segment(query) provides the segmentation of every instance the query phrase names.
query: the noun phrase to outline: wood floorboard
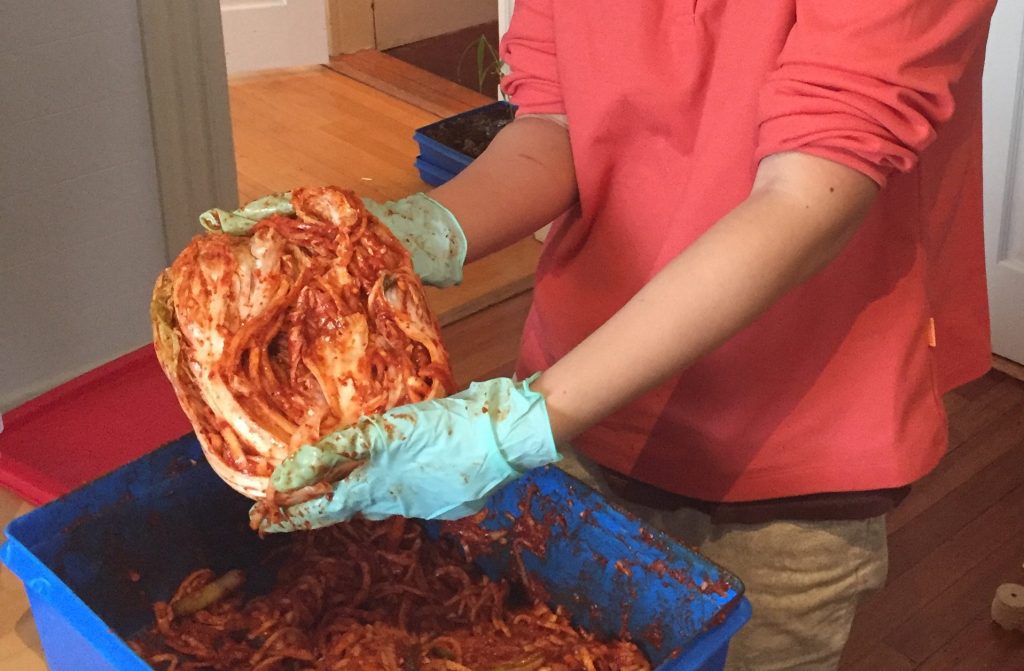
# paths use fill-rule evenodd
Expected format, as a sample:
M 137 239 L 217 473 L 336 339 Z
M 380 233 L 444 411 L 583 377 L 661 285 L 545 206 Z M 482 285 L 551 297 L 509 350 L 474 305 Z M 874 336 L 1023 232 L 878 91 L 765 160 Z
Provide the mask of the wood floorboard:
M 890 559 L 890 580 L 897 580 L 925 556 L 930 549 L 961 530 L 1008 494 L 1024 484 L 1024 450 L 1019 449 L 1020 442 L 1024 437 L 1024 423 L 1020 416 L 1024 408 L 1016 408 L 1017 416 L 1005 418 L 1013 423 L 996 425 L 996 429 L 1008 439 L 1004 441 L 979 444 L 985 447 L 1002 444 L 1007 448 L 968 479 L 950 490 L 910 524 L 905 525 L 889 535 Z
M 954 390 L 944 396 L 943 400 L 947 415 L 951 417 L 955 415 L 968 404 L 971 402 L 968 399 Z
M 917 667 L 915 671 L 1021 671 L 1024 667 L 1024 638 L 1019 631 L 1006 632 L 985 617 L 975 621 L 923 663 Z
M 1024 517 L 1024 487 L 1017 487 L 1010 496 L 1003 497 L 947 539 L 942 540 L 901 575 L 891 580 L 882 591 L 866 600 L 854 625 L 846 657 L 852 662 L 870 653 L 877 642 L 885 640 L 889 633 L 912 618 L 928 618 L 927 604 L 966 576 L 972 576 L 986 558 L 1001 548 L 1009 532 L 1019 534 L 1021 521 Z M 1024 440 L 1015 448 L 1019 452 L 1024 451 Z M 998 585 L 994 584 L 989 586 L 991 595 Z M 1020 642 L 1024 648 L 1024 637 Z
M 911 660 L 883 642 L 878 642 L 866 656 L 855 662 L 842 664 L 842 671 L 913 671 L 917 665 Z
M 960 448 L 946 456 L 932 473 L 914 485 L 911 495 L 889 516 L 888 523 L 889 534 L 893 534 L 919 516 L 926 514 L 927 510 L 966 482 L 989 464 L 1011 450 L 1019 451 L 1024 429 L 1024 411 L 1018 406 L 1009 409 L 999 418 L 967 440 Z
M 1008 409 L 1019 406 L 1024 400 L 1024 383 L 1001 374 L 1003 378 L 972 400 L 963 408 L 950 417 L 950 423 L 952 428 L 950 446 L 951 450 L 957 449 L 963 442 L 988 426 Z M 955 434 L 960 440 L 951 440 Z
M 1024 528 L 1024 383 L 994 370 L 978 380 L 946 394 L 945 402 L 950 411 L 950 435 L 964 437 L 932 473 L 916 485 L 907 500 L 889 517 L 890 575 L 888 586 L 862 603 L 843 662 L 842 671 L 925 669 L 983 669 L 965 660 L 958 649 L 947 645 L 949 640 L 968 635 L 979 649 L 977 664 L 1012 662 L 1017 665 L 990 668 L 1024 669 L 1024 662 L 1012 655 L 1024 653 L 1024 634 L 1003 635 L 990 627 L 988 608 L 997 585 L 1009 581 L 1024 583 L 1024 546 L 1019 542 Z
M 957 388 L 956 392 L 969 400 L 973 399 L 1001 381 L 1007 376 L 993 369 L 984 375 L 973 381 L 965 384 Z
M 1004 358 L 995 354 L 993 357 L 993 368 L 1010 376 L 1019 380 L 1024 381 L 1024 365 Z
M 271 191 L 287 190 L 299 184 L 332 184 L 380 199 L 396 198 L 420 190 L 425 186 L 411 167 L 417 152 L 411 129 L 434 120 L 436 116 L 321 67 L 306 73 L 244 79 L 231 85 L 230 92 L 237 165 L 243 178 L 240 182 L 240 199 L 247 200 Z M 256 193 L 243 191 L 243 187 L 258 189 Z M 349 133 L 338 131 L 347 126 Z
M 920 608 L 920 616 L 911 618 L 891 631 L 884 639 L 884 643 L 917 663 L 922 663 L 943 648 L 945 644 L 977 621 L 988 619 L 995 587 L 1002 583 L 1022 579 L 1020 563 L 1024 557 L 1024 535 L 1007 531 L 1002 544 L 986 557 L 970 572 Z M 1006 496 L 1020 497 L 1024 491 L 1019 488 Z
M 422 70 L 385 54 L 372 50 L 353 53 L 331 59 L 330 67 L 340 73 L 362 82 L 441 117 L 448 116 L 472 107 L 491 102 L 495 99 L 461 86 L 444 78 Z

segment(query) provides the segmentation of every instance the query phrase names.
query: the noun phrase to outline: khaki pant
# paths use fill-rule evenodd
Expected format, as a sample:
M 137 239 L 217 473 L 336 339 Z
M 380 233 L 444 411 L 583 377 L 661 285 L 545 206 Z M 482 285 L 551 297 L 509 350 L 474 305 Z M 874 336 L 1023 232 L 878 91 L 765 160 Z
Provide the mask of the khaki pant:
M 731 641 L 726 671 L 827 671 L 837 669 L 861 597 L 884 586 L 888 562 L 884 516 L 854 521 L 779 521 L 762 524 L 714 524 L 705 514 L 689 509 L 659 510 L 621 500 L 606 484 L 598 468 L 590 461 L 565 448 L 559 467 L 600 491 L 606 498 L 669 534 L 698 549 L 705 556 L 736 574 L 743 582 L 754 613 L 750 621 Z

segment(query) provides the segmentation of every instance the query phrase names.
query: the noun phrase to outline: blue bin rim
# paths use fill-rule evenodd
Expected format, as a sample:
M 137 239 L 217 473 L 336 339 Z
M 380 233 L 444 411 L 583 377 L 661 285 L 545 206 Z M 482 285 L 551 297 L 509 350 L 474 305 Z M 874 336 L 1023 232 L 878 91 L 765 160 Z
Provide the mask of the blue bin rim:
M 752 615 L 752 607 L 747 597 L 741 595 L 735 606 L 714 629 L 708 630 L 695 638 L 684 654 L 686 661 L 697 665 L 696 669 L 700 669 L 725 647 L 727 647 L 733 637 L 750 619 Z M 671 669 L 672 659 L 670 658 L 657 667 L 653 667 L 653 671 L 661 671 L 661 669 Z

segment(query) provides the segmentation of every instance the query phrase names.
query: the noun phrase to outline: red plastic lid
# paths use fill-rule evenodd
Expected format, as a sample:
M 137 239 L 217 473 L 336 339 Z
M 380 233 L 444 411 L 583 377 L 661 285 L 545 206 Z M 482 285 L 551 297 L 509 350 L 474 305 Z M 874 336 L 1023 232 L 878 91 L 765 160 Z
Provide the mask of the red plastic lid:
M 191 431 L 192 427 L 181 409 L 171 386 L 158 363 L 152 346 L 147 345 L 72 380 L 4 414 L 4 429 L 0 436 L 0 484 L 35 505 L 48 502 L 129 462 Z

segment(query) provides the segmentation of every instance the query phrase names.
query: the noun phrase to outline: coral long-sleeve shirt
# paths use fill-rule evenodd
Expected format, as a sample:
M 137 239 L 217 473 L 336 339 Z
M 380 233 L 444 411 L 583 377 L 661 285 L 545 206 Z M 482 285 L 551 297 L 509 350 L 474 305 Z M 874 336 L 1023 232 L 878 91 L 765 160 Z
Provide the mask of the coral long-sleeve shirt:
M 860 170 L 884 187 L 853 240 L 827 268 L 792 290 L 724 345 L 579 437 L 576 448 L 616 471 L 676 493 L 712 501 L 746 501 L 808 494 L 898 487 L 921 477 L 937 463 L 947 446 L 942 393 L 988 370 L 990 355 L 983 250 L 981 158 L 981 74 L 992 0 L 777 0 L 769 3 L 746 0 L 519 0 L 501 51 L 512 71 L 503 84 L 521 113 L 567 114 L 579 192 L 579 207 L 554 224 L 544 249 L 522 347 L 520 373 L 547 368 L 615 313 L 658 271 L 749 194 L 759 159 L 783 151 L 807 152 Z

